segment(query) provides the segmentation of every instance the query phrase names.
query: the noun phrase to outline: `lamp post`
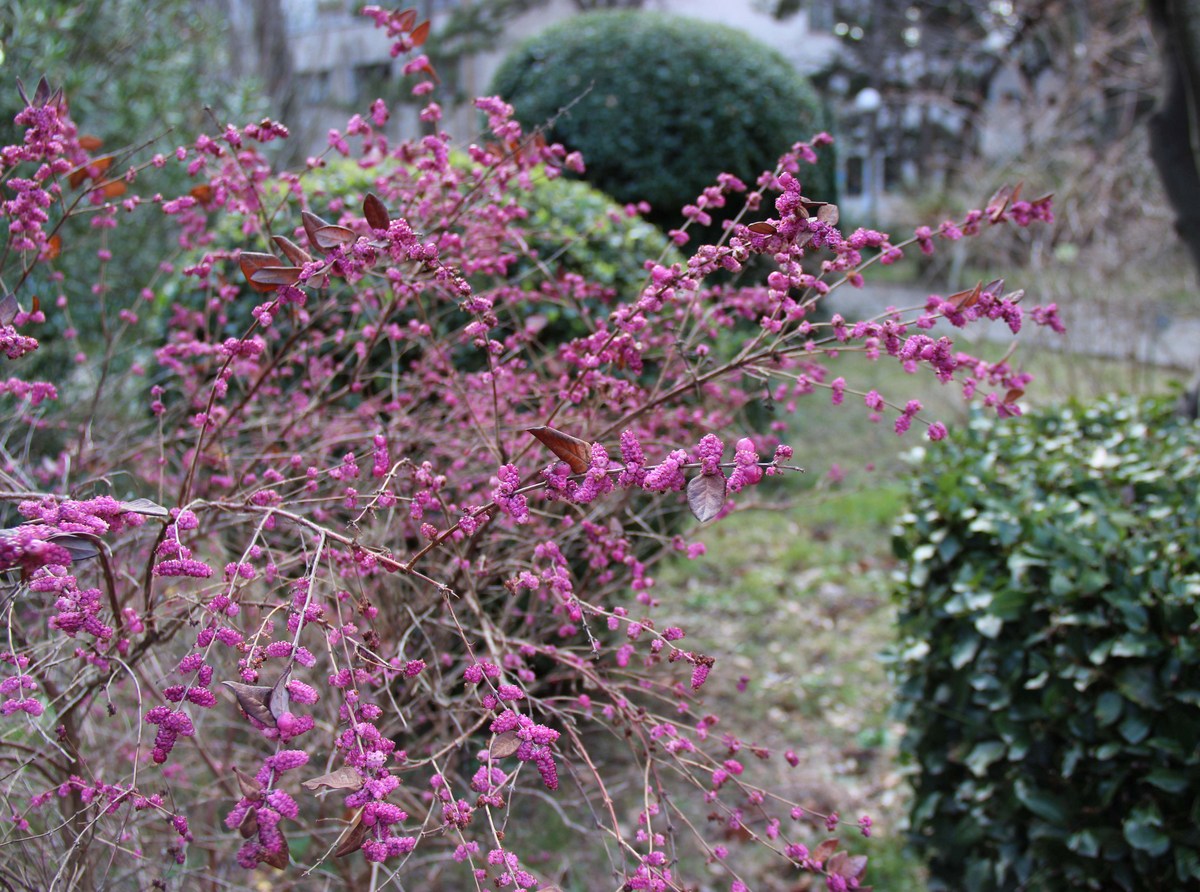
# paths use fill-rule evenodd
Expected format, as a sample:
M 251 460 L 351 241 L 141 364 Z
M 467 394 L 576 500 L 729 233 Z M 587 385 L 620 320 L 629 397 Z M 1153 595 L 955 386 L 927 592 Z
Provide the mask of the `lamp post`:
M 882 96 L 874 87 L 865 87 L 854 98 L 854 109 L 867 119 L 867 143 L 864 161 L 863 180 L 865 200 L 864 204 L 866 221 L 869 225 L 877 225 L 877 220 L 881 173 L 877 147 L 878 121 L 878 113 L 882 105 Z

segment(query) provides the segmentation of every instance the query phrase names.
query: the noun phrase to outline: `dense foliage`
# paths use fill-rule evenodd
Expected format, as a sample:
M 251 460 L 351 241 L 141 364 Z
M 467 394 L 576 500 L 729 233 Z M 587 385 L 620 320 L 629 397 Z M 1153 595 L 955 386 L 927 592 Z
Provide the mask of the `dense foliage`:
M 896 543 L 909 568 L 901 586 L 904 648 L 900 665 L 907 751 L 916 763 L 913 831 L 930 858 L 936 890 L 1184 889 L 1200 885 L 1200 622 L 1200 427 L 1177 420 L 1166 403 L 1114 400 L 1050 411 L 1003 426 L 980 421 L 930 452 Z
M 724 170 L 746 179 L 771 166 L 797 132 L 810 133 L 825 127 L 822 106 L 810 86 L 778 52 L 735 29 L 691 19 L 638 12 L 607 12 L 574 17 L 525 41 L 511 52 L 493 79 L 491 89 L 515 105 L 526 128 L 548 123 L 547 136 L 585 154 L 588 181 L 623 202 L 648 200 L 654 221 L 677 226 L 684 208 Z M 804 192 L 814 199 L 834 201 L 831 155 L 818 167 L 805 173 Z
M 110 161 L 72 122 L 65 98 L 45 83 L 21 93 L 20 139 L 0 149 L 5 248 L 0 257 L 0 347 L 10 372 L 0 381 L 0 470 L 7 528 L 0 531 L 4 634 L 0 652 L 0 778 L 10 818 L 0 829 L 0 882 L 24 890 L 258 885 L 269 867 L 289 889 L 598 887 L 681 891 L 702 878 L 744 892 L 750 877 L 739 844 L 752 843 L 790 874 L 838 889 L 864 888 L 865 857 L 841 850 L 838 815 L 815 813 L 785 778 L 795 754 L 768 752 L 703 699 L 715 659 L 662 617 L 652 569 L 666 555 L 703 556 L 681 514 L 714 521 L 792 465 L 792 448 L 746 422 L 746 410 L 764 395 L 785 406 L 818 392 L 840 404 L 857 391 L 829 368 L 845 350 L 956 384 L 1002 414 L 1015 414 L 1025 374 L 957 351 L 930 327 L 996 319 L 1022 327 L 1021 295 L 984 287 L 876 319 L 815 321 L 811 311 L 832 291 L 860 282 L 864 268 L 986 230 L 1048 219 L 1050 205 L 997 196 L 986 207 L 894 243 L 881 231 L 840 232 L 835 206 L 808 200 L 799 180 L 829 137 L 792 145 L 753 188 L 726 172 L 704 194 L 714 206 L 734 197 L 757 217 L 677 263 L 647 259 L 645 280 L 628 292 L 534 256 L 545 234 L 526 197 L 584 162 L 562 146 L 527 136 L 500 98 L 477 99 L 492 141 L 457 147 L 444 131 L 394 144 L 383 133 L 390 111 L 381 100 L 330 135 L 330 153 L 352 158 L 371 178 L 366 195 L 336 195 L 317 158 L 302 173 L 275 170 L 264 148 L 289 135 L 278 121 L 223 126 L 142 161 Z M 30 369 L 44 327 L 70 324 L 80 308 L 95 314 L 97 325 L 70 338 L 72 364 Z M 856 392 L 875 419 L 945 437 L 915 399 Z M 425 36 L 414 14 L 367 9 L 405 55 Z M 158 255 L 124 228 L 138 216 L 171 233 L 185 265 Z M 178 195 L 141 191 L 143 172 L 165 169 L 190 178 Z M 757 256 L 772 269 L 764 284 L 713 284 Z M 82 300 L 66 289 L 82 254 L 99 263 Z M 571 310 L 578 330 L 545 337 L 548 314 Z M 156 273 L 138 282 L 124 260 L 149 253 Z M 1032 308 L 1033 321 L 1058 327 L 1054 307 Z M 442 110 L 429 102 L 420 116 L 436 128 Z M 64 233 L 69 219 L 90 221 L 77 236 Z M 405 73 L 429 71 L 419 55 Z

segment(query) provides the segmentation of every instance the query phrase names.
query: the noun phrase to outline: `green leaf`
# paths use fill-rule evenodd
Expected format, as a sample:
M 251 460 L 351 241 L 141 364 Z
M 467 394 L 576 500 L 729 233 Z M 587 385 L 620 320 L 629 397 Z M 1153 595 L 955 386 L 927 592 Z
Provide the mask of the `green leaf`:
M 1129 818 L 1124 821 L 1122 826 L 1124 838 L 1132 847 L 1156 857 L 1165 854 L 1171 844 L 1170 837 L 1161 831 L 1162 819 L 1156 807 L 1149 806 L 1136 809 Z
M 950 663 L 954 669 L 961 669 L 973 660 L 980 646 L 980 639 L 973 634 L 958 641 L 950 655 Z
M 1069 822 L 1069 811 L 1064 801 L 1059 797 L 1047 791 L 1034 786 L 1028 780 L 1020 779 L 1014 784 L 1014 793 L 1022 805 L 1039 817 L 1055 826 L 1067 826 Z
M 991 639 L 998 638 L 1004 622 L 1000 617 L 992 615 L 985 615 L 976 619 L 974 624 L 979 633 L 985 637 Z
M 1007 747 L 1003 742 L 996 740 L 980 742 L 973 748 L 964 761 L 967 766 L 976 777 L 985 777 L 990 765 L 1004 757 Z
M 1070 850 L 1085 857 L 1092 858 L 1098 856 L 1100 849 L 1100 842 L 1094 833 L 1088 829 L 1073 834 L 1068 838 L 1067 845 Z
M 1181 771 L 1166 769 L 1155 769 L 1145 776 L 1145 781 L 1153 786 L 1170 793 L 1182 793 L 1189 788 L 1190 782 L 1188 775 Z
M 1095 710 L 1095 716 L 1098 723 L 1103 727 L 1109 726 L 1119 719 L 1124 707 L 1124 698 L 1118 693 L 1114 691 L 1106 691 L 1097 698 Z
M 1123 738 L 1132 744 L 1140 743 L 1149 735 L 1151 728 L 1150 722 L 1140 710 L 1136 710 L 1131 714 L 1127 715 L 1120 725 L 1118 730 Z

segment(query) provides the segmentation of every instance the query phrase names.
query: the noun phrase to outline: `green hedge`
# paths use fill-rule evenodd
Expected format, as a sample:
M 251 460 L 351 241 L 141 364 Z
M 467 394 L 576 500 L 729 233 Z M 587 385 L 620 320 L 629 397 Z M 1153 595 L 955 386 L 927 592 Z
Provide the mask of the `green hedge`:
M 521 256 L 501 282 L 493 275 L 470 277 L 473 288 L 487 290 L 505 282 L 518 284 L 534 293 L 548 273 L 552 278 L 574 273 L 613 292 L 614 300 L 634 300 L 648 278 L 643 261 L 662 257 L 667 266 L 684 260 L 660 229 L 639 216 L 629 216 L 610 198 L 584 182 L 560 177 L 552 180 L 536 179 L 530 190 L 513 192 L 513 198 L 528 214 L 523 231 L 537 259 Z M 329 208 L 359 208 L 366 193 L 376 190 L 380 169 L 363 169 L 351 161 L 338 159 L 308 173 L 305 181 L 313 200 L 313 209 L 332 220 L 338 214 Z M 585 332 L 578 307 L 546 303 L 534 296 L 528 304 L 548 320 L 542 338 L 562 342 Z M 220 232 L 219 243 L 225 245 L 246 241 L 232 221 Z M 611 311 L 610 301 L 587 300 L 583 309 L 601 318 Z M 450 159 L 455 166 L 469 167 L 471 162 L 460 154 Z M 246 250 L 265 251 L 264 245 L 248 244 Z M 456 325 L 467 317 L 452 316 Z M 231 330 L 237 329 L 245 320 L 237 320 Z
M 828 127 L 822 106 L 809 84 L 780 53 L 733 28 L 690 19 L 643 12 L 603 12 L 573 17 L 525 41 L 508 55 L 489 87 L 515 106 L 518 118 L 528 127 L 552 122 L 550 137 L 584 153 L 587 180 L 621 202 L 645 200 L 652 204 L 652 220 L 672 226 L 680 224 L 680 207 L 693 201 L 724 170 L 740 176 L 750 185 L 762 170 L 769 169 L 790 145 Z M 800 175 L 809 195 L 822 200 L 834 200 L 832 152 L 826 148 L 824 164 Z
M 898 657 L 905 754 L 915 762 L 912 837 L 929 855 L 933 890 L 1198 889 L 1200 883 L 1200 427 L 1174 418 L 1168 403 L 1114 400 L 1007 422 L 976 422 L 962 437 L 929 450 L 911 509 L 898 528 L 894 545 L 908 567 L 900 582 L 902 644 Z

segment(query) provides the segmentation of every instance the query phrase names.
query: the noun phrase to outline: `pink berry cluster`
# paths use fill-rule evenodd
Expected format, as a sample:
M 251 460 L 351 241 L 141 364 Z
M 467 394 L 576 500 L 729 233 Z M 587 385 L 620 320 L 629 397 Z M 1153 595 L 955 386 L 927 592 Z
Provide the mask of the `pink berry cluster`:
M 796 144 L 755 181 L 724 173 L 685 208 L 670 251 L 646 261 L 644 285 L 620 294 L 537 247 L 546 234 L 529 209 L 543 183 L 583 169 L 580 156 L 525 130 L 499 97 L 477 100 L 488 133 L 465 146 L 442 130 L 427 57 L 408 58 L 424 132 L 403 140 L 383 99 L 328 135 L 329 150 L 295 171 L 277 171 L 270 145 L 290 135 L 279 122 L 219 126 L 149 160 L 121 159 L 120 191 L 104 189 L 105 163 L 78 137 L 63 98 L 40 90 L 17 119 L 23 141 L 0 150 L 8 240 L 0 270 L 17 291 L 0 299 L 0 348 L 13 370 L 0 384 L 6 416 L 0 462 L 17 519 L 0 533 L 0 567 L 11 589 L 0 675 L 0 741 L 39 767 L 11 775 L 13 863 L 64 863 L 97 888 L 108 882 L 88 854 L 101 847 L 130 881 L 152 886 L 159 854 L 188 875 L 203 863 L 217 885 L 245 886 L 245 870 L 295 871 L 301 836 L 306 869 L 337 870 L 364 888 L 386 872 L 414 888 L 441 882 L 524 890 L 542 887 L 543 815 L 566 827 L 602 826 L 623 888 L 669 890 L 706 882 L 741 890 L 735 839 L 766 847 L 789 874 L 816 873 L 829 889 L 857 887 L 861 863 L 808 837 L 837 827 L 771 769 L 776 758 L 710 703 L 723 658 L 687 649 L 675 599 L 655 585 L 661 560 L 703 558 L 697 527 L 745 506 L 748 492 L 794 470 L 785 412 L 756 429 L 761 402 L 793 411 L 815 393 L 936 441 L 949 431 L 905 393 L 862 388 L 835 371 L 847 351 L 955 386 L 1002 414 L 1017 414 L 1027 375 L 957 349 L 957 329 L 990 320 L 1062 328 L 1054 305 L 1027 310 L 1000 282 L 861 321 L 815 311 L 838 288 L 860 285 L 864 269 L 998 227 L 1049 221 L 1049 202 L 1005 198 L 899 241 L 870 228 L 843 233 L 834 207 L 804 194 L 805 171 L 829 137 Z M 29 270 L 54 286 L 79 272 L 50 239 L 79 207 L 87 210 L 102 276 L 90 283 L 111 340 L 101 349 L 74 325 L 67 297 L 34 301 Z M 122 281 L 123 221 L 136 213 L 171 229 L 181 250 L 147 283 Z M 81 372 L 45 382 L 25 373 L 42 328 L 54 321 Z M 425 41 L 415 14 L 367 8 L 404 56 Z M 745 213 L 715 244 L 690 245 L 694 230 L 737 201 Z M 150 192 L 139 176 L 145 167 L 177 182 L 171 192 Z M 712 816 L 692 825 L 689 808 Z

